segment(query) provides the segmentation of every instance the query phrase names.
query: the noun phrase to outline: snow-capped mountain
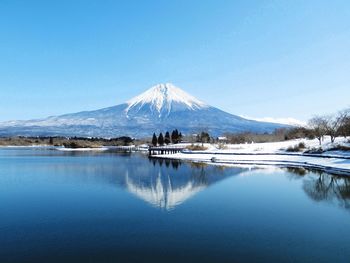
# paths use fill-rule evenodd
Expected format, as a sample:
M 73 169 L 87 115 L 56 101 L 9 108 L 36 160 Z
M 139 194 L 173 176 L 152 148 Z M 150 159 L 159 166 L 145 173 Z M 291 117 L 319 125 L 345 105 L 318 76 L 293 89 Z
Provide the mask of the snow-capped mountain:
M 126 110 L 127 116 L 130 112 L 133 116 L 134 115 L 144 111 L 150 111 L 156 114 L 160 118 L 164 118 L 174 111 L 193 110 L 198 110 L 208 108 L 209 106 L 175 86 L 169 83 L 166 84 L 160 84 L 155 86 L 138 96 L 132 99 L 127 102 L 128 106 Z
M 201 101 L 190 95 L 181 89 L 171 84 L 158 84 L 140 95 L 133 98 L 125 103 L 115 106 L 93 111 L 87 111 L 50 117 L 42 119 L 23 121 L 11 121 L 0 123 L 0 135 L 5 136 L 14 135 L 37 136 L 83 136 L 106 137 L 128 136 L 139 137 L 150 136 L 155 132 L 177 129 L 181 131 L 185 134 L 196 133 L 205 130 L 216 136 L 226 132 L 241 132 L 245 131 L 262 132 L 270 132 L 277 128 L 285 126 L 281 124 L 254 121 L 224 112 Z

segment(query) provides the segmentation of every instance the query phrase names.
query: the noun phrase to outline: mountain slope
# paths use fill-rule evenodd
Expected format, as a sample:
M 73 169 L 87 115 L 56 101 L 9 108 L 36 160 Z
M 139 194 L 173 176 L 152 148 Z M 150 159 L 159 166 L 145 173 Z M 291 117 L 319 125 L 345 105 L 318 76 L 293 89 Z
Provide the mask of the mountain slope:
M 45 136 L 76 136 L 115 137 L 125 135 L 137 137 L 149 136 L 156 132 L 175 129 L 179 129 L 185 134 L 195 133 L 205 129 L 216 136 L 226 132 L 241 132 L 245 131 L 260 132 L 270 132 L 277 128 L 285 126 L 280 124 L 254 121 L 224 112 L 197 99 L 171 84 L 160 84 L 155 86 L 138 96 L 123 104 L 94 111 L 85 111 L 76 113 L 50 117 L 42 119 L 23 121 L 9 121 L 0 124 L 0 135 L 5 136 L 15 135 L 36 136 L 40 135 Z

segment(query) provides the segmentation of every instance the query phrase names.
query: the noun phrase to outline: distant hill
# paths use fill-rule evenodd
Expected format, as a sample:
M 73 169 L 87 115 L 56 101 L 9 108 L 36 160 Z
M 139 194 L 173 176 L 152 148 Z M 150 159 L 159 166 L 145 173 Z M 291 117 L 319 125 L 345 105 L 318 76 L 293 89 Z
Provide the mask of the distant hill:
M 26 136 L 74 136 L 97 137 L 116 137 L 125 135 L 135 137 L 141 137 L 150 136 L 155 132 L 177 129 L 184 134 L 196 133 L 200 131 L 205 130 L 215 136 L 228 132 L 236 133 L 247 131 L 260 133 L 271 132 L 277 128 L 286 127 L 286 125 L 274 123 L 254 121 L 230 114 L 203 102 L 190 95 L 181 89 L 171 84 L 159 84 L 153 87 L 125 103 L 119 105 L 92 111 L 87 111 L 50 117 L 42 119 L 19 121 L 9 121 L 0 123 L 0 136 L 7 136 L 21 135 Z

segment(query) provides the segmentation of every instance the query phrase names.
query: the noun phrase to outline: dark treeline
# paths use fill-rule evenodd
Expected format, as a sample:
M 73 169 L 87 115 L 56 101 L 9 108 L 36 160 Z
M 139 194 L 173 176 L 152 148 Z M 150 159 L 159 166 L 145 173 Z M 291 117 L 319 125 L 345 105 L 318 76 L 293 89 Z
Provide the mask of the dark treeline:
M 164 136 L 162 132 L 157 136 L 154 132 L 152 139 L 152 145 L 155 146 L 162 146 L 165 144 L 167 145 L 171 143 L 174 144 L 176 144 L 182 141 L 182 133 L 175 129 L 176 130 L 173 130 L 171 134 L 167 130 Z
M 19 145 L 23 146 L 32 145 L 42 145 L 63 146 L 69 148 L 85 148 L 90 147 L 113 146 L 127 146 L 133 143 L 135 141 L 132 138 L 125 136 L 114 138 L 109 138 L 111 139 L 92 137 L 88 138 L 86 137 L 76 137 L 46 136 L 29 137 L 21 136 L 13 137 L 0 138 L 0 145 Z

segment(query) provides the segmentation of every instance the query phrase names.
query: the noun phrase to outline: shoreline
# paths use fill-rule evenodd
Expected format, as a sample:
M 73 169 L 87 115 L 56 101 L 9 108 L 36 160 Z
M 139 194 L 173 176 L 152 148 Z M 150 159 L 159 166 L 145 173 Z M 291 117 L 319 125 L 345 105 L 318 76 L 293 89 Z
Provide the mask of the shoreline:
M 282 151 L 278 143 L 270 143 L 264 145 L 274 145 L 279 147 L 272 148 L 260 147 L 265 144 L 245 145 L 229 145 L 234 148 L 223 150 L 215 149 L 212 144 L 210 149 L 202 151 L 186 151 L 164 155 L 156 155 L 150 156 L 150 158 L 179 160 L 182 161 L 199 162 L 212 165 L 237 166 L 247 165 L 250 166 L 265 166 L 288 167 L 297 167 L 321 170 L 325 172 L 333 174 L 350 176 L 350 152 L 346 151 L 327 151 L 323 153 L 297 153 Z M 32 149 L 38 148 L 49 149 L 65 152 L 104 152 L 110 150 L 128 150 L 144 152 L 139 148 L 135 146 L 106 146 L 96 147 L 74 148 L 67 148 L 59 146 L 45 145 L 1 145 L 0 149 L 8 149 L 12 148 L 25 149 L 25 148 Z M 259 148 L 250 149 L 247 147 L 257 146 Z
M 330 173 L 350 176 L 350 151 L 348 150 L 341 150 L 341 146 L 350 150 L 350 142 L 347 138 L 337 137 L 334 142 L 331 142 L 330 137 L 326 136 L 321 146 L 316 139 L 296 139 L 287 141 L 244 144 L 224 144 L 219 148 L 220 145 L 210 144 L 201 144 L 207 149 L 194 151 L 186 150 L 179 153 L 164 154 L 150 156 L 153 158 L 160 158 L 186 161 L 199 162 L 210 164 L 231 165 L 249 165 L 262 166 L 260 165 L 299 167 L 321 170 Z M 301 143 L 303 144 L 303 148 L 296 152 L 287 150 Z M 312 150 L 316 151 L 320 150 L 320 152 L 311 153 Z M 184 148 L 189 145 L 183 144 Z
M 32 149 L 34 148 L 51 149 L 59 151 L 104 151 L 110 149 L 107 147 L 95 147 L 77 148 L 66 148 L 61 146 L 43 145 L 2 145 L 1 144 L 0 149 L 16 148 L 23 149 L 28 148 Z
M 155 155 L 150 158 L 163 159 L 167 159 L 184 161 L 199 162 L 214 165 L 241 165 L 264 166 L 291 167 L 296 167 L 320 170 L 333 174 L 350 176 L 350 157 L 348 156 L 325 155 L 315 154 L 316 155 L 309 154 L 305 155 L 301 154 L 279 153 L 227 153 L 223 154 L 219 152 L 213 153 L 208 152 L 202 153 L 193 152 L 189 153 L 180 153 L 165 155 Z

